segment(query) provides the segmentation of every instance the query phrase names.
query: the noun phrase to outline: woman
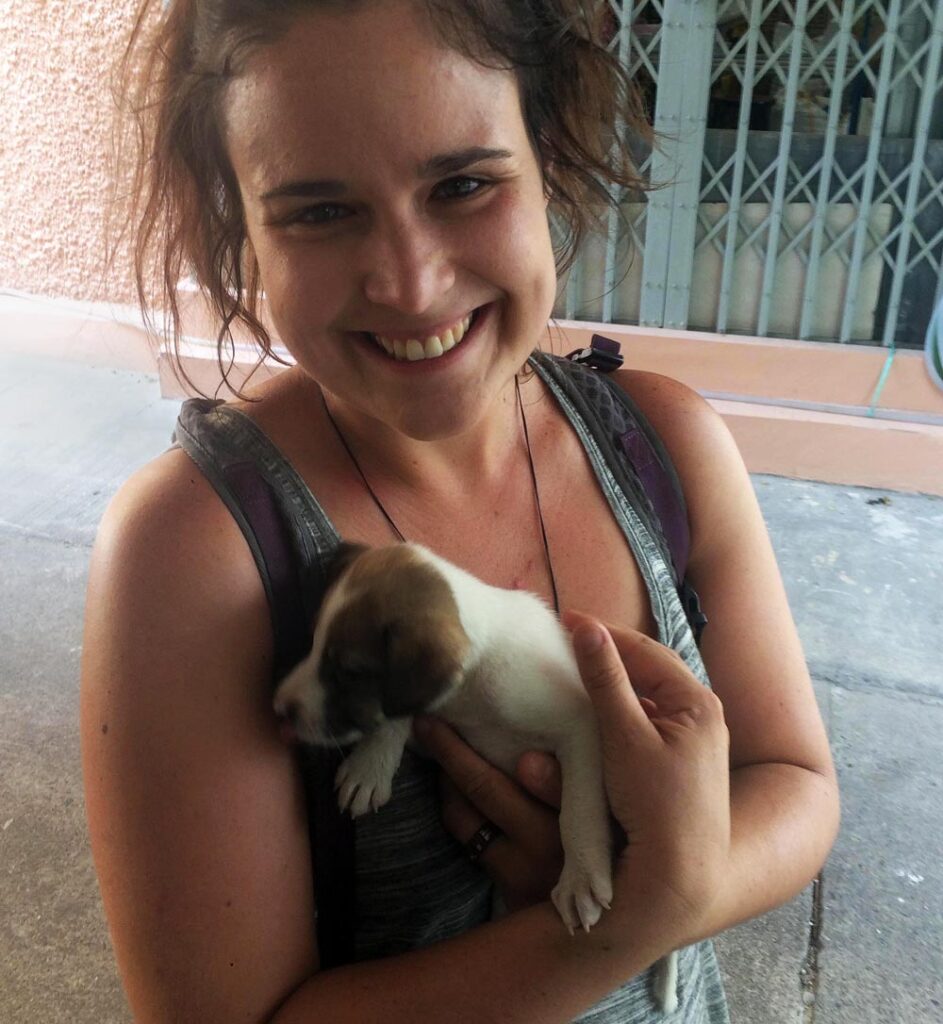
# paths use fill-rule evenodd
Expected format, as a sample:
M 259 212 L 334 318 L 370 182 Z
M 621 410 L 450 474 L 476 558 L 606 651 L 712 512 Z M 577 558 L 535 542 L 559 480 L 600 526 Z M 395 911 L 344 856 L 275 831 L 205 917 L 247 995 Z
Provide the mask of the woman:
M 835 834 L 838 801 L 828 748 L 770 545 L 744 467 L 722 422 L 696 395 L 666 377 L 622 371 L 614 377 L 660 436 L 679 474 L 692 530 L 688 571 L 710 620 L 701 649 L 667 629 L 672 598 L 653 573 L 656 556 L 626 541 L 626 526 L 600 487 L 588 452 L 543 374 L 521 372 L 544 336 L 557 282 L 548 211 L 569 227 L 560 262 L 579 238 L 602 181 L 632 183 L 629 161 L 606 127 L 633 110 L 622 75 L 591 36 L 591 6 L 572 2 L 173 2 L 141 73 L 149 89 L 138 266 L 156 243 L 170 291 L 188 262 L 226 324 L 241 318 L 266 343 L 255 303 L 263 286 L 272 324 L 297 365 L 224 409 L 191 408 L 177 435 L 194 443 L 163 455 L 131 478 L 108 508 L 92 558 L 83 667 L 83 740 L 92 844 L 120 968 L 137 1021 L 374 1020 L 641 1021 L 659 1018 L 643 970 L 674 948 L 682 949 L 679 1021 L 726 1020 L 708 936 L 789 899 L 817 873 Z M 587 936 L 568 937 L 546 900 L 559 868 L 551 766 L 533 756 L 520 769 L 535 798 L 489 768 L 440 724 L 422 738 L 452 779 L 442 810 L 453 836 L 430 837 L 429 862 L 372 884 L 359 874 L 361 962 L 320 972 L 303 782 L 270 710 L 277 654 L 264 583 L 237 521 L 210 480 L 226 459 L 262 462 L 294 526 L 304 577 L 338 535 L 375 545 L 417 539 L 493 585 L 525 588 L 583 614 L 571 617 L 585 682 L 598 703 L 612 813 L 632 841 L 617 862 L 613 907 Z M 427 761 L 415 757 L 405 771 L 401 801 L 416 798 L 423 842 L 438 819 Z M 358 827 L 358 874 L 400 855 L 379 817 Z M 460 908 L 425 902 L 433 863 L 469 898 Z M 482 867 L 492 875 L 513 912 L 493 923 L 482 912 Z M 460 846 L 489 818 L 505 831 L 469 866 Z M 725 712 L 730 747 L 717 701 L 697 682 L 705 664 Z M 651 724 L 632 695 L 622 664 L 646 699 Z M 685 662 L 646 636 L 683 649 Z M 408 931 L 424 913 L 432 931 Z

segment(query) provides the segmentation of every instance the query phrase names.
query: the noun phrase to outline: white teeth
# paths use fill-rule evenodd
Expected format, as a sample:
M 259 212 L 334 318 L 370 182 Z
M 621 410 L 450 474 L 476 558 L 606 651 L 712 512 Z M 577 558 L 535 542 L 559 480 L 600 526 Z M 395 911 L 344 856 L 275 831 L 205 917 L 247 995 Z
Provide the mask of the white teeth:
M 461 321 L 440 335 L 427 337 L 424 341 L 413 339 L 402 341 L 397 339 L 391 340 L 379 335 L 373 335 L 374 339 L 380 344 L 387 353 L 399 361 L 413 361 L 436 358 L 451 350 L 463 339 L 471 324 L 472 316 L 468 315 Z

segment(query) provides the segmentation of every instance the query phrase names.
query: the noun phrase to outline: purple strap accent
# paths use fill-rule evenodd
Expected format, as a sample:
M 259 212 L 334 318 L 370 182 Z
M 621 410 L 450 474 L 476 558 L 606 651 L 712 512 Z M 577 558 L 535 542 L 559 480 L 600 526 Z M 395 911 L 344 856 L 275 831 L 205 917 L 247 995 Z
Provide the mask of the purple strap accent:
M 600 350 L 614 356 L 620 356 L 621 363 L 621 344 L 613 339 L 608 338 L 599 334 L 593 334 L 591 340 L 591 348 Z
M 317 910 L 316 928 L 321 966 L 325 969 L 354 961 L 355 953 L 356 899 L 355 884 L 355 835 L 353 819 L 339 810 L 333 783 L 342 757 L 338 751 L 316 748 L 302 748 L 299 752 L 306 791 Z M 303 595 L 295 565 L 296 557 L 285 522 L 273 491 L 252 462 L 229 465 L 224 471 L 226 482 L 236 497 L 256 541 L 270 581 L 269 598 L 275 645 L 275 679 L 279 679 L 300 660 L 311 646 L 309 624 L 305 621 Z
M 270 602 L 275 644 L 276 678 L 281 675 L 301 658 L 310 642 L 308 627 L 304 620 L 304 610 L 295 563 L 296 558 L 285 523 L 271 489 L 254 464 L 243 462 L 228 466 L 224 471 L 226 482 L 236 496 L 254 534 L 264 559 L 271 584 Z
M 690 542 L 687 525 L 683 518 L 683 511 L 669 475 L 660 462 L 649 440 L 640 429 L 633 427 L 619 436 L 619 440 L 623 450 L 635 469 L 641 484 L 653 507 L 656 517 L 660 521 L 671 556 L 677 580 L 684 579 L 688 559 Z
M 619 436 L 621 447 L 634 468 L 664 533 L 678 582 L 684 580 L 689 553 L 690 539 L 684 511 L 668 471 L 664 468 L 647 436 L 638 427 L 633 427 Z M 621 344 L 615 340 L 599 334 L 592 334 L 590 348 L 572 352 L 566 357 L 571 361 L 588 365 L 603 372 L 610 372 L 622 365 Z

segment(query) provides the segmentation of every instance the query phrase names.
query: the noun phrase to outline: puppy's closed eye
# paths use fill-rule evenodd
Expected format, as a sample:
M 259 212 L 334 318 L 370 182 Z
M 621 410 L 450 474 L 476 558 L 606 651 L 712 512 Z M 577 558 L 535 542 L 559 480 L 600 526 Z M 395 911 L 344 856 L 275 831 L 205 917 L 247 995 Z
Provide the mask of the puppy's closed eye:
M 381 681 L 384 670 L 383 662 L 372 658 L 368 660 L 349 648 L 336 649 L 328 648 L 322 656 L 319 668 L 319 674 L 324 690 L 324 718 L 334 734 L 345 734 L 353 729 L 362 733 L 372 731 L 383 719 L 381 692 Z
M 384 713 L 390 718 L 414 715 L 430 709 L 460 682 L 469 640 L 458 622 L 449 615 L 429 615 L 390 625 L 385 628 L 386 670 L 382 683 L 382 705 Z
M 323 654 L 319 673 L 326 689 L 329 714 L 341 714 L 361 728 L 370 728 L 377 710 L 388 718 L 405 717 L 428 710 L 460 681 L 468 640 L 460 625 L 450 615 L 434 612 L 382 621 L 354 605 L 335 621 L 330 644 Z

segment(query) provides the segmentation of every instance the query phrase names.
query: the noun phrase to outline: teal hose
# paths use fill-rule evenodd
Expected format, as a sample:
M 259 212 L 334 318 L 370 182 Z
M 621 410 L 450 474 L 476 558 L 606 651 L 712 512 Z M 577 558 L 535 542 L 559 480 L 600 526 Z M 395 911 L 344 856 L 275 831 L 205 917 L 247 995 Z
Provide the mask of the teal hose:
M 938 388 L 943 389 L 943 299 L 942 298 L 935 310 L 928 326 L 925 343 L 925 363 L 928 373 Z

